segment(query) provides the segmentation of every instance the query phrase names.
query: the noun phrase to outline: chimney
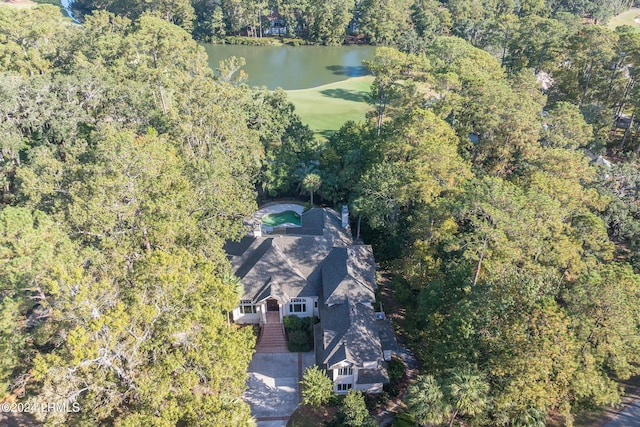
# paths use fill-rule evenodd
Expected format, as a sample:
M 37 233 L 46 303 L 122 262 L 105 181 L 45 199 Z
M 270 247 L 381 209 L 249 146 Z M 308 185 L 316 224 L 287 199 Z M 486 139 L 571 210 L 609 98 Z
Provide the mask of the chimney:
M 343 205 L 342 208 L 342 216 L 341 214 L 342 220 L 342 226 L 343 228 L 347 228 L 349 225 L 349 216 L 348 207 L 347 205 Z

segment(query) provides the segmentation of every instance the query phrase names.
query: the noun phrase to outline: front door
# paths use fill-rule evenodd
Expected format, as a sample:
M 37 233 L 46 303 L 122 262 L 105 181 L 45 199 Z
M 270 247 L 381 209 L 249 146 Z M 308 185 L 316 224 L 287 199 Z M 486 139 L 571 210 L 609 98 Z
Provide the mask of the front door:
M 279 312 L 279 305 L 277 300 L 275 299 L 269 299 L 266 301 L 267 305 L 267 311 L 270 312 Z

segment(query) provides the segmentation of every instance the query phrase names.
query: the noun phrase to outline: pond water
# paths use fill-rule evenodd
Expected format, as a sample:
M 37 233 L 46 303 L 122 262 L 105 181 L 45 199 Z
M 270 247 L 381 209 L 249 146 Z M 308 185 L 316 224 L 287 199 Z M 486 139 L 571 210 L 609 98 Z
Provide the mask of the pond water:
M 319 86 L 343 80 L 352 77 L 357 77 L 369 74 L 368 69 L 361 62 L 372 58 L 376 47 L 366 46 L 341 46 L 337 47 L 317 46 L 258 46 L 203 44 L 209 58 L 209 65 L 215 70 L 218 66 L 219 61 L 233 56 L 245 58 L 247 63 L 243 69 L 248 75 L 247 83 L 251 86 L 265 86 L 272 90 L 280 87 L 286 90 L 302 89 Z

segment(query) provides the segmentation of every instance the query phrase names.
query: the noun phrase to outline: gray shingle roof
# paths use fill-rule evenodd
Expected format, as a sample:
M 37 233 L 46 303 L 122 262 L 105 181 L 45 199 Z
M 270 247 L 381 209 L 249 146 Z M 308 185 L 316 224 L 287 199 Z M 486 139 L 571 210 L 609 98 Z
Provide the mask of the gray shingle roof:
M 235 274 L 242 279 L 245 290 L 242 299 L 251 299 L 257 302 L 269 296 L 287 300 L 294 297 L 316 296 L 320 293 L 321 277 L 320 266 L 335 244 L 351 244 L 350 232 L 342 229 L 338 214 L 330 209 L 314 208 L 302 215 L 303 226 L 310 230 L 320 231 L 314 235 L 275 235 L 256 238 L 247 236 L 239 242 L 228 241 L 224 247 L 230 259 Z M 286 231 L 297 229 L 290 226 Z
M 313 236 L 324 237 L 330 246 L 346 246 L 351 244 L 352 240 L 350 232 L 342 228 L 342 224 L 340 215 L 332 209 L 324 208 L 314 208 L 304 213 L 301 217 L 301 227 L 286 227 L 284 234 L 292 236 Z
M 371 384 L 388 383 L 389 381 L 387 370 L 383 368 L 377 369 L 358 369 L 358 377 L 357 384 Z
M 245 252 L 249 247 L 255 240 L 255 238 L 249 236 L 245 236 L 238 242 L 230 240 L 226 241 L 222 249 L 231 257 L 236 256 L 240 256 L 245 253 Z
M 235 273 L 241 278 L 244 286 L 244 294 L 242 299 L 250 299 L 258 301 L 270 296 L 276 297 L 281 301 L 286 301 L 290 298 L 298 295 L 307 285 L 306 278 L 286 257 L 273 243 L 271 239 L 263 239 L 253 253 L 249 255 Z M 268 283 L 270 287 L 269 293 L 265 295 L 264 288 Z
M 398 352 L 398 347 L 395 335 L 392 324 L 390 320 L 377 320 L 378 327 L 380 340 L 383 350 L 389 350 L 394 352 Z
M 373 309 L 365 305 L 348 300 L 344 303 L 330 306 L 322 305 L 320 315 L 323 334 L 321 343 L 324 349 L 324 353 L 319 364 L 326 364 L 330 370 L 337 363 L 347 359 L 359 366 L 366 362 L 381 362 L 383 358 L 382 349 L 378 335 L 378 330 Z
M 348 247 L 334 248 L 324 261 L 322 267 L 322 282 L 325 299 L 324 303 L 328 305 L 341 304 L 348 298 L 356 302 L 371 303 L 375 302 L 375 264 L 370 246 L 352 246 Z

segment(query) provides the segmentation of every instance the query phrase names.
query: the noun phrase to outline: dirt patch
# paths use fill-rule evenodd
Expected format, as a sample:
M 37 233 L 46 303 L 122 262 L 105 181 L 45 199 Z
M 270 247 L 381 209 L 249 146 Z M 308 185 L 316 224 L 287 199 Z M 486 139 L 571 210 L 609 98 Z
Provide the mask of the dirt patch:
M 292 415 L 287 423 L 287 427 L 323 427 L 325 422 L 333 421 L 337 413 L 337 407 L 335 406 L 316 408 L 306 405 L 300 405 Z

